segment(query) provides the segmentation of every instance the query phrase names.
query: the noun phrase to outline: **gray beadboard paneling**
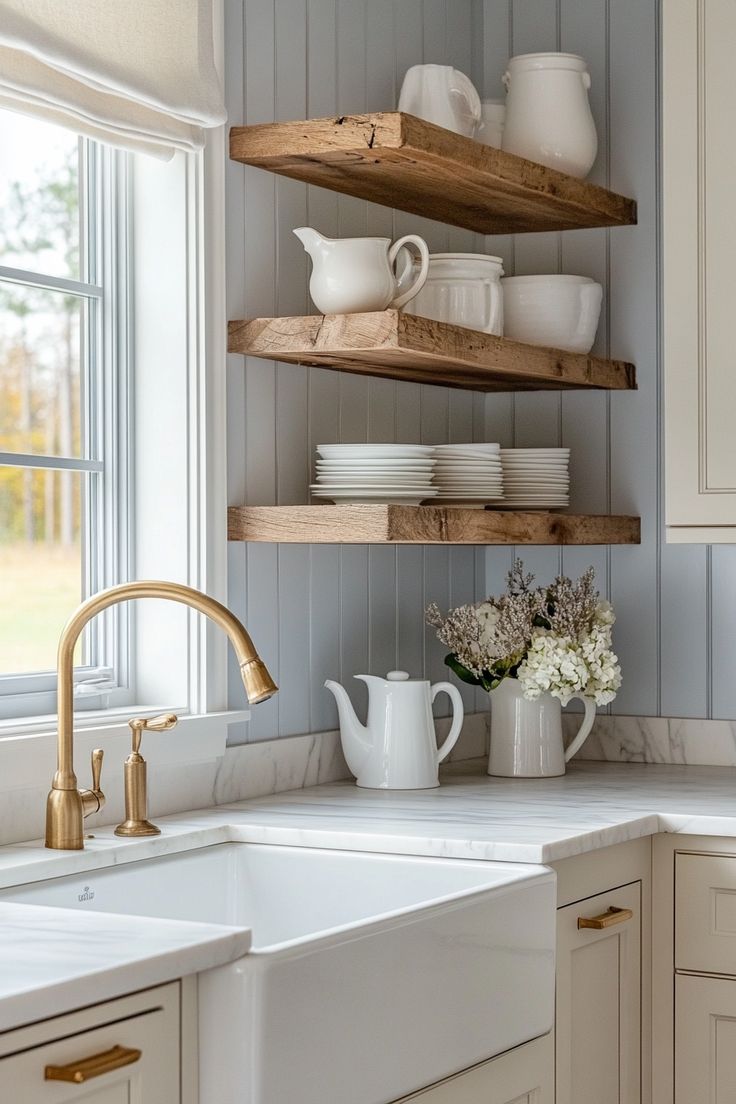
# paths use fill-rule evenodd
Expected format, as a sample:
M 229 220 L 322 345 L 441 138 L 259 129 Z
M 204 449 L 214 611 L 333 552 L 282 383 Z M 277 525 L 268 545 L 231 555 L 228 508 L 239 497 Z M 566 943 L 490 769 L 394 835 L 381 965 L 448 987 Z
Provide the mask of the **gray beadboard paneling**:
M 233 546 L 229 549 L 231 604 L 242 613 L 281 687 L 278 697 L 254 710 L 248 733 L 251 740 L 334 728 L 337 722 L 333 699 L 322 686 L 328 676 L 350 683 L 354 672 L 380 673 L 397 666 L 444 680 L 443 650 L 422 622 L 428 601 L 471 600 L 485 593 L 485 557 L 471 549 Z M 422 60 L 452 63 L 468 72 L 481 63 L 477 41 L 484 11 L 475 0 L 226 0 L 227 99 L 231 124 L 394 107 L 405 68 Z M 289 504 L 306 501 L 315 444 L 326 441 L 443 441 L 486 439 L 485 397 L 258 361 L 232 357 L 229 366 L 229 502 Z M 479 236 L 232 164 L 228 171 L 228 308 L 232 316 L 309 311 L 307 257 L 291 230 L 304 222 L 332 235 L 421 233 L 434 249 L 482 249 Z M 486 708 L 484 699 L 465 687 L 466 707 Z M 231 667 L 232 701 L 243 703 L 236 670 Z M 356 682 L 350 688 L 357 704 L 365 705 L 365 690 Z M 438 714 L 448 713 L 447 702 L 439 700 Z
M 329 676 L 343 680 L 362 709 L 366 692 L 351 674 L 399 667 L 444 680 L 443 651 L 422 621 L 425 604 L 463 602 L 501 588 L 516 551 L 543 581 L 562 570 L 575 576 L 592 562 L 601 589 L 618 608 L 616 642 L 626 681 L 612 712 L 639 715 L 736 718 L 736 680 L 731 672 L 736 630 L 736 557 L 729 548 L 665 547 L 663 534 L 658 307 L 657 116 L 657 0 L 226 0 L 226 93 L 231 124 L 394 107 L 405 69 L 421 60 L 452 64 L 471 74 L 483 96 L 500 97 L 505 60 L 513 53 L 560 48 L 585 55 L 592 72 L 591 102 L 599 133 L 599 155 L 591 179 L 638 198 L 638 227 L 488 238 L 232 164 L 227 169 L 228 309 L 232 316 L 310 311 L 307 258 L 291 231 L 299 223 L 313 224 L 329 235 L 421 233 L 433 250 L 482 250 L 502 256 L 507 274 L 565 271 L 593 276 L 607 289 L 595 351 L 636 361 L 640 390 L 630 393 L 475 395 L 233 357 L 228 358 L 228 501 L 283 504 L 305 501 L 313 470 L 314 445 L 324 441 L 399 441 L 498 440 L 509 446 L 564 444 L 572 449 L 572 505 L 580 511 L 641 513 L 642 547 L 485 549 L 233 546 L 229 548 L 230 604 L 244 618 L 281 685 L 280 695 L 254 712 L 247 739 L 255 740 L 335 727 L 334 703 L 321 684 Z M 486 695 L 462 687 L 466 709 L 486 709 Z M 232 704 L 243 705 L 241 681 L 230 664 Z

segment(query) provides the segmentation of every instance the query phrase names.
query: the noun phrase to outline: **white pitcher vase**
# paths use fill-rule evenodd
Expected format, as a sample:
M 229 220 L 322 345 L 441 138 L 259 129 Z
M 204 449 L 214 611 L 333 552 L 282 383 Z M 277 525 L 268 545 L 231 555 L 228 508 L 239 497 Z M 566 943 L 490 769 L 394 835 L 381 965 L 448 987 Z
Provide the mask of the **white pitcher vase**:
M 545 692 L 533 701 L 524 697 L 519 680 L 506 677 L 490 694 L 491 712 L 491 741 L 488 774 L 493 776 L 514 777 L 551 777 L 565 774 L 566 764 L 581 747 L 591 730 L 596 714 L 596 707 L 594 701 L 581 695 L 575 695 L 584 703 L 585 711 L 582 723 L 577 735 L 566 750 L 563 745 L 560 700 Z

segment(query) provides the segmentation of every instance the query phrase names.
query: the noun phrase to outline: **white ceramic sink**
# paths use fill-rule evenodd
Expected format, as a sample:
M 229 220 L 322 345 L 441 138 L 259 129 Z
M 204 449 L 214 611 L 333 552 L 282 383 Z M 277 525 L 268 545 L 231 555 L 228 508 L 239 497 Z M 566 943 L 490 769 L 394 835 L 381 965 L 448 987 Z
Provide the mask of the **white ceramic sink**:
M 253 950 L 247 957 L 199 976 L 201 1104 L 383 1104 L 551 1030 L 553 1019 L 554 987 L 555 875 L 545 867 L 230 843 L 3 890 L 0 899 L 72 908 L 239 925 L 253 929 Z

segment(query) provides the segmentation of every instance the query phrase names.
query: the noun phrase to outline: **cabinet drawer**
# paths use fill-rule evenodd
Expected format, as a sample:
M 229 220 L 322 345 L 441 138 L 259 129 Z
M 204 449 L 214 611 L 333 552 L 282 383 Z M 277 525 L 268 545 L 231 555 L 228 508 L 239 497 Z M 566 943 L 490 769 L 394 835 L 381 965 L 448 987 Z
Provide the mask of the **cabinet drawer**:
M 736 856 L 684 854 L 676 854 L 675 874 L 675 965 L 676 969 L 736 976 Z
M 99 1104 L 180 1104 L 180 1041 L 179 987 L 175 984 L 129 998 L 111 1002 L 5 1034 L 0 1040 L 0 1100 L 26 1104 Z
M 553 1104 L 554 1058 L 552 1036 L 548 1035 L 519 1047 L 440 1083 L 428 1089 L 404 1098 L 395 1104 L 479 1104 Z
M 681 975 L 676 978 L 675 1013 L 675 1100 L 680 1104 L 732 1104 L 736 1097 L 736 981 L 730 979 Z

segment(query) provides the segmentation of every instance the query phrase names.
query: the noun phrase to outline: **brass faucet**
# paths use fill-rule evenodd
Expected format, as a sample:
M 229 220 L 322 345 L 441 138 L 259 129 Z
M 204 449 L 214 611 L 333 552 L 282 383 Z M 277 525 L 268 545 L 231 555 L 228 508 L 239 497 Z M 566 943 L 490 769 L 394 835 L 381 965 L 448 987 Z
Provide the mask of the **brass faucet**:
M 47 802 L 45 847 L 56 849 L 82 849 L 84 845 L 83 820 L 103 807 L 105 798 L 100 788 L 102 750 L 93 751 L 93 789 L 80 791 L 73 767 L 73 660 L 76 643 L 86 624 L 98 613 L 115 604 L 138 598 L 160 598 L 182 603 L 204 614 L 227 633 L 237 657 L 248 701 L 253 704 L 269 699 L 278 689 L 255 649 L 249 634 L 241 623 L 225 606 L 203 593 L 185 585 L 160 581 L 138 581 L 112 587 L 102 591 L 83 602 L 64 627 L 59 641 L 57 698 L 58 718 L 57 767 Z

